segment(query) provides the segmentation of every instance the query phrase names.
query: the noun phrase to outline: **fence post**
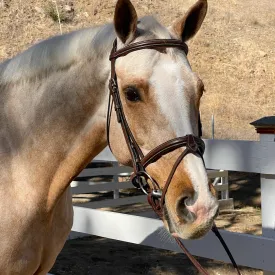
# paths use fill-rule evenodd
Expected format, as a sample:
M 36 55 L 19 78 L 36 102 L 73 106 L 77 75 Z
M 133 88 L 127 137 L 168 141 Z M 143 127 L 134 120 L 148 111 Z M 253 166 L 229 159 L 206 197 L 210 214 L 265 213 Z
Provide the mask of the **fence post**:
M 229 186 L 226 190 L 221 192 L 221 199 L 229 199 Z M 227 185 L 229 184 L 228 177 L 228 173 L 226 177 L 221 177 L 221 184 L 223 185 L 227 184 Z M 225 170 L 221 170 L 219 171 L 223 171 Z
M 119 191 L 118 189 L 114 189 L 113 192 L 113 199 L 119 199 Z M 115 175 L 114 176 L 113 178 L 115 182 L 119 182 L 120 180 L 119 176 Z M 119 167 L 119 163 L 117 162 L 113 162 L 113 167 Z
M 269 175 L 261 174 L 261 202 L 262 224 L 262 234 L 264 237 L 273 238 L 275 239 L 275 175 Z M 267 146 L 269 142 L 275 143 L 275 115 L 270 117 L 265 117 L 250 124 L 255 125 L 256 130 L 260 135 L 260 140 L 262 151 L 268 150 L 268 146 Z M 265 271 L 264 270 L 263 275 L 275 275 L 275 272 Z

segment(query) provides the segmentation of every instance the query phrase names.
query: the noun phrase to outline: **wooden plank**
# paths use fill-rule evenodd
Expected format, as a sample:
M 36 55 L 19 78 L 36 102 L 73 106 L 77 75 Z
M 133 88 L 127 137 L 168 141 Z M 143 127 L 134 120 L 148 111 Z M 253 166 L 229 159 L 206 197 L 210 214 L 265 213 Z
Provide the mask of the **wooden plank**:
M 132 183 L 128 181 L 126 182 L 97 182 L 79 181 L 75 181 L 71 183 L 74 184 L 78 184 L 77 186 L 71 187 L 71 190 L 72 194 L 80 194 L 104 191 L 112 191 L 116 189 L 126 189 L 133 188 Z
M 114 207 L 118 206 L 127 205 L 138 203 L 143 203 L 147 202 L 147 196 L 145 195 L 141 195 L 137 196 L 123 198 L 115 199 L 107 199 L 99 201 L 85 203 L 81 205 L 86 208 L 91 208 L 95 209 L 97 208 Z
M 221 192 L 221 199 L 229 199 L 229 187 L 227 189 Z M 221 180 L 221 185 L 227 185 L 229 186 L 229 178 L 227 177 L 222 177 Z
M 160 220 L 129 215 L 74 206 L 74 221 L 72 229 L 74 231 L 85 233 L 122 241 L 154 247 L 178 252 L 182 252 L 173 240 L 163 242 L 161 233 L 164 229 L 163 224 Z M 274 250 L 275 252 L 275 240 L 270 238 L 230 232 L 219 230 L 230 249 L 237 263 L 240 265 L 271 271 L 275 271 Z M 193 255 L 228 262 L 230 262 L 222 246 L 212 232 L 209 232 L 202 240 L 185 240 L 184 243 Z
M 217 171 L 207 170 L 207 175 L 209 179 L 211 179 L 219 177 L 228 177 L 228 171 Z
M 259 152 L 261 147 L 259 142 L 249 141 L 222 140 L 221 140 L 205 140 L 206 150 L 204 156 L 205 163 L 207 168 L 222 170 L 244 171 L 247 172 L 260 172 L 260 157 Z
M 275 240 L 275 175 L 263 175 L 262 173 L 261 178 L 261 200 L 262 222 L 262 234 L 267 237 L 274 238 Z
M 104 150 L 95 157 L 94 160 L 105 161 L 111 162 L 112 161 L 117 162 L 116 158 L 114 156 L 110 150 L 108 146 L 104 149 Z
M 113 192 L 113 199 L 119 199 L 120 197 L 119 189 L 115 189 Z M 119 175 L 114 175 L 116 176 L 113 176 L 113 181 L 117 182 L 121 182 L 122 181 L 122 177 L 117 176 Z M 117 162 L 112 165 L 115 167 L 122 166 Z M 123 175 L 125 174 L 124 172 Z M 122 175 L 121 173 L 120 175 Z
M 133 172 L 133 168 L 125 166 L 117 166 L 119 167 L 114 167 L 96 168 L 87 168 L 82 171 L 77 177 L 77 178 L 82 177 L 90 177 L 108 175 L 112 176 L 114 175 L 118 175 L 121 173 L 125 175 L 125 173 L 129 173 Z
M 130 181 L 120 182 L 102 182 L 82 181 L 73 181 L 71 184 L 71 192 L 74 194 L 88 193 L 104 191 L 112 191 L 116 189 L 124 189 L 135 188 Z M 225 184 L 221 185 L 217 185 L 213 187 L 218 191 L 224 191 L 228 189 L 228 184 Z
M 106 191 L 112 191 L 116 189 L 124 189 L 135 188 L 132 184 L 132 183 L 128 181 L 124 182 L 99 182 L 79 181 L 73 181 L 71 184 L 71 193 L 74 194 L 81 194 L 97 192 Z M 228 189 L 228 184 L 224 184 L 222 185 L 217 185 L 213 187 L 219 192 L 220 191 L 224 191 Z
M 274 140 L 268 141 L 264 140 L 259 142 L 253 141 L 219 140 L 204 140 L 206 145 L 206 149 L 204 157 L 207 168 L 211 169 L 226 170 L 249 172 L 268 174 L 275 174 L 275 144 Z
M 205 162 L 208 169 L 237 171 L 250 172 L 268 174 L 275 174 L 275 142 L 271 140 L 264 140 L 260 142 L 255 141 L 223 140 L 209 140 L 205 139 L 206 149 L 204 156 Z M 111 160 L 115 161 L 115 159 L 108 149 L 103 152 L 94 159 L 98 160 Z
M 89 177 L 106 175 L 110 175 L 126 176 L 130 176 L 133 171 L 133 168 L 126 166 L 120 166 L 116 167 L 112 167 L 96 168 L 87 168 L 82 171 L 77 177 L 77 178 L 82 177 Z M 227 177 L 228 175 L 228 171 L 212 171 L 208 170 L 207 172 L 208 178 L 213 179 L 211 178 L 222 177 Z

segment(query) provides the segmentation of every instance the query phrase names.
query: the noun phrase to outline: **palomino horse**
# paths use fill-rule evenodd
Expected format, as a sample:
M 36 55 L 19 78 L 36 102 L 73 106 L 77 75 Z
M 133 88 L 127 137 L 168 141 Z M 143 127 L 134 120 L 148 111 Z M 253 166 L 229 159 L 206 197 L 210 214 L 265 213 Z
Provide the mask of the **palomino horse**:
M 0 234 L 0 275 L 22 275 L 45 274 L 49 271 L 62 248 L 71 229 L 73 218 L 72 204 L 69 185 L 72 180 L 107 144 L 106 123 L 108 99 L 108 82 L 110 78 L 110 66 L 109 55 L 114 41 L 117 37 L 119 49 L 131 43 L 152 39 L 179 39 L 185 42 L 195 35 L 202 23 L 206 14 L 207 6 L 206 0 L 199 0 L 184 16 L 167 29 L 150 16 L 137 20 L 136 12 L 129 0 L 118 0 L 115 12 L 114 23 L 57 36 L 42 42 L 0 65 L 0 119 L 1 123 L 0 138 L 0 159 L 1 163 L 0 206 L 1 211 Z M 166 141 L 189 134 L 197 135 L 199 102 L 204 89 L 202 81 L 191 69 L 184 51 L 177 48 L 167 48 L 166 50 L 146 49 L 133 52 L 117 59 L 115 67 L 121 100 L 128 123 L 139 146 L 144 154 Z M 165 198 L 164 221 L 167 230 L 180 237 L 188 239 L 201 237 L 208 232 L 218 211 L 218 203 L 213 190 L 209 186 L 206 172 L 202 159 L 194 154 L 188 154 L 177 168 Z M 110 126 L 110 143 L 115 157 L 124 165 L 131 165 L 131 157 L 126 145 L 121 128 L 113 113 Z M 178 148 L 148 166 L 148 171 L 158 182 L 162 189 L 175 161 L 184 148 Z

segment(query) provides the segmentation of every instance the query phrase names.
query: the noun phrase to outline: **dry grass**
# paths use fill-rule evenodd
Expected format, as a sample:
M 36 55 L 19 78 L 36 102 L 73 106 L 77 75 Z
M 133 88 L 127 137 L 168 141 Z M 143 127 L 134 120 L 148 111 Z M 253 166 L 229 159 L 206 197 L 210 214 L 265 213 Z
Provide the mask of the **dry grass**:
M 219 1 L 209 0 L 209 12 L 201 30 L 195 39 L 190 42 L 190 61 L 194 70 L 200 74 L 205 83 L 207 91 L 202 101 L 201 110 L 205 137 L 210 137 L 211 114 L 215 113 L 216 125 L 216 138 L 231 139 L 258 139 L 255 131 L 249 123 L 261 117 L 269 115 L 275 115 L 274 85 L 275 81 L 275 37 L 274 33 L 275 23 L 275 9 L 274 0 L 264 0 L 260 1 L 250 0 L 235 0 L 223 1 L 222 6 Z M 40 0 L 16 1 L 4 1 L 5 5 L 0 7 L 0 60 L 10 57 L 23 50 L 35 42 L 53 35 L 59 34 L 59 24 L 53 21 L 43 10 L 44 5 L 52 1 L 47 2 Z M 80 28 L 111 21 L 116 0 L 109 1 L 89 0 L 72 1 L 75 11 L 73 19 L 69 22 L 62 25 L 63 32 L 67 32 Z M 153 13 L 164 23 L 168 25 L 174 20 L 183 14 L 195 0 L 178 0 L 172 1 L 164 0 L 160 1 L 154 0 L 133 0 L 140 16 Z

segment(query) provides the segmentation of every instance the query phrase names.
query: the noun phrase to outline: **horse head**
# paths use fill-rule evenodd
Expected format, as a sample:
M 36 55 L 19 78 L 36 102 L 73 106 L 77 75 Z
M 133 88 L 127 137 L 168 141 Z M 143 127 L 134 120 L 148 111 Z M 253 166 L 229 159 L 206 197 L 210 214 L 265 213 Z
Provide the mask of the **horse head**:
M 119 94 L 127 122 L 136 141 L 144 156 L 164 142 L 188 135 L 198 136 L 198 128 L 199 106 L 204 89 L 204 84 L 197 74 L 193 72 L 187 58 L 186 52 L 178 48 L 160 47 L 156 49 L 148 48 L 132 52 L 116 59 L 115 69 Z M 211 227 L 218 212 L 218 204 L 214 190 L 209 183 L 206 170 L 201 156 L 195 153 L 186 155 L 177 167 L 166 193 L 162 216 L 166 227 L 172 234 L 186 239 L 199 238 L 206 234 Z M 200 0 L 191 7 L 187 13 L 168 28 L 166 28 L 150 17 L 146 17 L 139 20 L 135 9 L 129 0 L 118 0 L 115 11 L 114 24 L 117 37 L 117 50 L 122 49 L 134 43 L 154 39 L 175 39 L 180 40 L 184 43 L 194 36 L 201 26 L 207 12 L 207 0 Z M 186 147 L 180 147 L 166 154 L 149 165 L 146 169 L 150 175 L 159 185 L 160 189 L 164 189 L 168 176 L 176 161 Z M 132 164 L 132 159 L 119 124 L 113 114 L 111 122 L 110 131 L 110 144 L 114 154 L 120 162 L 127 165 Z

